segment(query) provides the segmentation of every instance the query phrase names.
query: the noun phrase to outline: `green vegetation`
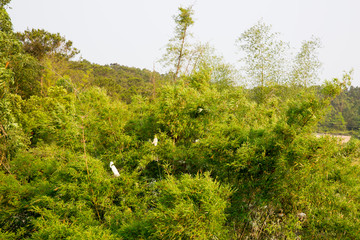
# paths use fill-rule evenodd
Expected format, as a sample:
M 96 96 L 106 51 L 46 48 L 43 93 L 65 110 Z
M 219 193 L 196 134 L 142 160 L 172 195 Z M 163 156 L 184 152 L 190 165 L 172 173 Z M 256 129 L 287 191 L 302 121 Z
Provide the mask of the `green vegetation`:
M 339 144 L 338 140 L 329 136 L 316 138 L 314 131 L 350 131 L 356 135 L 359 130 L 359 88 L 349 87 L 350 74 L 345 74 L 342 80 L 334 79 L 319 86 L 314 86 L 319 65 L 316 52 L 320 42 L 316 39 L 305 42 L 288 69 L 283 63 L 287 47 L 267 25 L 260 22 L 239 37 L 239 47 L 245 51 L 243 77 L 251 81 L 252 89 L 241 86 L 238 72 L 220 57 L 206 44 L 192 45 L 185 40 L 193 21 L 191 8 L 179 8 L 179 15 L 175 17 L 175 37 L 170 41 L 166 59 L 170 72 L 164 75 L 155 72 L 113 64 L 103 66 L 83 60 L 72 60 L 78 52 L 66 38 L 40 30 L 28 30 L 23 33 L 14 33 L 5 8 L 9 1 L 1 1 L 0 46 L 0 239 L 341 239 L 360 239 L 360 233 L 360 141 L 354 138 L 348 144 Z M 120 175 L 116 178 L 108 165 L 114 163 Z M 261 48 L 264 55 L 255 53 Z
M 359 133 L 360 127 L 360 103 L 359 99 L 360 95 L 360 88 L 351 86 L 345 90 L 336 98 L 332 102 L 327 115 L 324 119 L 319 125 L 319 131 L 324 132 L 336 133 L 343 134 L 351 135 L 359 139 L 360 135 Z

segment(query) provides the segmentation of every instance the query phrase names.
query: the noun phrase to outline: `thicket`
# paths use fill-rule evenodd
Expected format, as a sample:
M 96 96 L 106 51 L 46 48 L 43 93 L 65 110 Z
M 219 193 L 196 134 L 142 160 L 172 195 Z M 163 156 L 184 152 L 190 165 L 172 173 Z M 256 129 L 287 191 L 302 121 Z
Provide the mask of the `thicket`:
M 248 71 L 248 77 L 258 78 L 260 84 L 250 89 L 234 84 L 236 75 L 231 67 L 212 55 L 212 50 L 203 45 L 188 51 L 192 56 L 182 53 L 186 47 L 183 31 L 192 24 L 192 10 L 181 8 L 177 23 L 186 25 L 176 29 L 180 41 L 173 40 L 168 56 L 177 56 L 173 71 L 166 76 L 153 72 L 115 65 L 102 66 L 83 61 L 71 61 L 77 50 L 72 48 L 72 44 L 59 35 L 36 30 L 15 34 L 5 8 L 8 1 L 1 4 L 0 47 L 0 239 L 314 239 L 360 239 L 360 185 L 359 172 L 360 142 L 355 139 L 344 145 L 332 137 L 317 138 L 314 134 L 318 123 L 328 112 L 331 103 L 348 91 L 348 76 L 326 82 L 320 87 L 307 86 L 311 77 L 298 61 L 292 76 L 307 76 L 306 81 L 286 83 L 274 78 L 264 78 L 280 71 L 269 64 L 262 67 L 267 71 Z M 37 39 L 48 39 L 49 45 L 37 49 Z M 116 178 L 108 165 L 114 163 L 120 176 Z M 184 70 L 189 63 L 192 67 Z M 35 49 L 43 51 L 36 54 Z

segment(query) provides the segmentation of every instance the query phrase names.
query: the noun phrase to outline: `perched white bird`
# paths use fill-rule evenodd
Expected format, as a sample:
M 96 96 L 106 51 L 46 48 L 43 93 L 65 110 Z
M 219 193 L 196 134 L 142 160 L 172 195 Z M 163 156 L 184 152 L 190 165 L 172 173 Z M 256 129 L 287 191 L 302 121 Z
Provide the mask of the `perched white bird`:
M 117 169 L 112 161 L 110 163 L 110 168 L 111 168 L 113 172 L 115 177 L 119 177 L 120 175 Z
M 300 221 L 303 222 L 305 219 L 306 221 L 306 214 L 302 212 L 300 213 L 297 214 L 297 215 Z
M 153 146 L 157 146 L 158 142 L 158 141 L 157 137 L 155 137 L 152 143 L 153 144 L 155 145 Z

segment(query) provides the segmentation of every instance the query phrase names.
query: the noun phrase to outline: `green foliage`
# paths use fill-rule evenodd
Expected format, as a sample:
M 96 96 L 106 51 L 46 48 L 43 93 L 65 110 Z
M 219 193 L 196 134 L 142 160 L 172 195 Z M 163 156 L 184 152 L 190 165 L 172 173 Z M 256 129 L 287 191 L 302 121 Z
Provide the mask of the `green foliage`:
M 2 7 L 2 8 L 9 4 L 11 1 L 12 0 L 1 0 L 0 3 L 0 7 Z
M 320 86 L 308 86 L 316 77 L 318 62 L 316 56 L 317 40 L 305 41 L 290 72 L 282 72 L 281 54 L 285 45 L 261 22 L 243 34 L 240 40 L 247 54 L 249 79 L 256 80 L 257 87 L 249 90 L 235 85 L 238 78 L 234 69 L 217 56 L 208 45 L 186 46 L 188 29 L 193 23 L 191 8 L 179 8 L 180 14 L 174 19 L 177 25 L 175 38 L 171 43 L 172 65 L 178 69 L 176 83 L 165 85 L 170 76 L 114 64 L 103 66 L 85 61 L 69 61 L 76 51 L 71 44 L 59 35 L 40 30 L 34 30 L 19 34 L 23 44 L 16 38 L 6 11 L 2 8 L 0 47 L 0 239 L 310 239 L 315 236 L 319 239 L 359 239 L 359 174 L 360 142 L 353 138 L 347 145 L 330 136 L 317 137 L 313 132 L 331 105 L 330 117 L 319 127 L 342 130 L 358 131 L 359 99 L 358 88 L 348 88 L 351 73 L 345 74 L 342 80 L 335 79 Z M 116 177 L 109 166 L 111 161 L 121 175 Z M 260 48 L 264 55 L 255 55 Z
M 79 144 L 77 144 L 80 133 L 80 128 L 77 122 L 78 116 L 75 115 L 74 96 L 68 94 L 64 88 L 60 87 L 53 87 L 48 90 L 49 97 L 43 97 L 34 96 L 23 102 L 23 109 L 22 122 L 25 131 L 31 138 L 32 145 L 35 146 L 39 143 L 43 142 L 48 143 L 57 142 L 57 144 L 76 149 Z
M 28 138 L 26 138 L 16 116 L 18 112 L 19 104 L 21 100 L 18 96 L 10 93 L 9 85 L 13 82 L 14 73 L 9 69 L 4 68 L 0 68 L 0 130 L 0 162 L 7 171 L 10 172 L 8 168 L 8 162 L 16 152 L 18 150 L 23 148 L 27 146 L 28 142 Z
M 141 69 L 123 66 L 114 63 L 109 65 L 102 66 L 97 64 L 92 64 L 84 60 L 83 61 L 73 62 L 69 62 L 67 69 L 60 74 L 63 77 L 70 78 L 74 86 L 76 91 L 80 91 L 89 87 L 94 86 L 100 87 L 106 89 L 107 94 L 114 99 L 123 101 L 127 103 L 131 102 L 133 97 L 137 95 L 141 95 L 145 97 L 156 96 L 156 89 L 162 86 L 167 81 L 167 77 L 156 72 L 151 72 L 145 69 Z M 57 74 L 51 77 L 59 80 L 56 76 L 62 70 L 56 70 Z M 62 67 L 63 71 L 64 67 Z
M 43 29 L 33 29 L 31 30 L 26 30 L 22 33 L 17 33 L 17 37 L 23 44 L 24 50 L 28 53 L 40 60 L 44 58 L 45 56 L 50 55 L 55 55 L 58 57 L 62 57 L 68 59 L 70 59 L 77 55 L 80 52 L 72 46 L 74 44 L 70 41 L 68 41 L 58 33 L 54 34 L 48 32 Z
M 289 44 L 279 39 L 279 33 L 273 33 L 271 30 L 271 25 L 267 25 L 260 21 L 252 27 L 241 34 L 237 41 L 239 47 L 241 51 L 242 73 L 249 85 L 254 88 L 251 91 L 252 98 L 261 103 L 274 94 L 283 98 L 287 98 L 295 95 L 304 88 L 310 88 L 318 79 L 319 69 L 321 64 L 318 58 L 318 49 L 320 46 L 320 40 L 314 37 L 310 40 L 303 42 L 299 52 L 293 58 L 291 56 Z
M 159 198 L 155 208 L 150 214 L 156 229 L 155 235 L 162 239 L 166 238 L 171 239 L 190 239 L 195 238 L 199 239 L 220 238 L 226 239 L 226 231 L 224 231 L 225 216 L 224 211 L 227 205 L 226 200 L 230 193 L 229 189 L 220 186 L 219 183 L 212 181 L 208 173 L 203 178 L 199 175 L 192 179 L 189 175 L 183 175 L 178 181 L 171 177 L 165 181 L 159 182 Z
M 261 87 L 284 83 L 285 73 L 284 65 L 285 61 L 285 52 L 287 47 L 286 43 L 278 39 L 278 33 L 271 33 L 271 26 L 259 21 L 258 23 L 243 33 L 238 40 L 239 48 L 244 51 L 245 55 L 242 60 L 246 65 L 245 70 L 247 77 L 252 83 L 253 86 L 259 86 Z
M 111 100 L 104 90 L 97 88 L 92 88 L 78 96 L 77 109 L 77 115 L 81 118 L 80 122 L 82 130 L 83 131 L 87 146 L 87 151 L 98 158 L 105 156 L 110 161 L 112 156 L 116 155 L 121 150 L 129 147 L 131 139 L 123 133 L 123 129 L 131 114 L 128 110 L 126 105 L 119 102 L 112 102 Z
M 220 97 L 218 93 L 209 89 L 204 89 L 204 94 L 191 87 L 184 87 L 180 84 L 176 86 L 167 86 L 159 96 L 157 100 L 158 105 L 155 111 L 155 115 L 157 116 L 157 123 L 161 125 L 160 128 L 168 134 L 175 142 L 182 141 L 193 141 L 198 138 L 200 138 L 205 131 L 204 127 L 207 122 L 207 113 L 212 110 L 210 104 L 210 99 L 214 100 Z
M 31 56 L 27 54 L 22 54 L 13 58 L 10 66 L 14 73 L 15 73 L 14 78 L 14 82 L 11 86 L 11 91 L 19 95 L 23 98 L 26 99 L 33 95 L 39 95 L 41 91 L 41 86 L 40 82 L 42 66 Z
M 171 176 L 166 179 L 156 183 L 154 190 L 156 194 L 154 198 L 154 206 L 149 210 L 143 227 L 147 227 L 146 231 L 138 229 L 138 234 L 137 238 L 142 237 L 149 239 L 227 239 L 227 232 L 224 226 L 226 218 L 224 212 L 227 205 L 227 199 L 231 192 L 229 189 L 212 180 L 208 173 L 203 176 L 198 174 L 194 178 L 189 175 L 184 175 L 178 180 Z M 148 235 L 142 235 L 145 231 Z
M 4 8 L 4 5 L 8 4 L 9 0 L 8 1 L 4 0 L 2 0 L 0 3 L 0 28 L 1 32 L 5 33 L 9 33 L 12 32 L 12 24 L 10 18 L 8 14 Z
M 295 58 L 295 63 L 293 67 L 292 72 L 291 83 L 297 85 L 301 85 L 307 87 L 315 84 L 318 79 L 318 71 L 321 65 L 317 55 L 318 55 L 317 50 L 320 46 L 320 41 L 318 38 L 314 38 L 308 41 L 303 41 L 300 51 Z
M 14 75 L 13 78 L 9 86 L 12 93 L 16 93 L 25 98 L 27 98 L 31 95 L 38 94 L 40 91 L 40 86 L 38 81 L 40 77 L 40 66 L 38 62 L 33 58 L 30 55 L 24 54 L 21 44 L 16 37 L 12 30 L 12 24 L 8 15 L 5 9 L 1 8 L 0 11 L 1 26 L 0 37 L 0 66 L 11 69 Z
M 325 139 L 319 140 L 307 137 L 307 146 L 300 142 L 306 142 L 304 138 L 301 138 L 294 143 L 289 152 L 294 159 L 293 167 L 288 168 L 288 172 L 285 176 L 284 187 L 288 190 L 282 192 L 280 198 L 286 204 L 292 204 L 292 208 L 299 212 L 304 212 L 308 215 L 306 221 L 301 224 L 303 226 L 301 232 L 305 239 L 315 235 L 320 239 L 336 239 L 345 238 L 354 239 L 358 238 L 358 231 L 355 230 L 358 224 L 358 215 L 359 211 L 358 206 L 357 188 L 359 179 L 356 176 L 358 170 L 357 161 L 351 160 L 355 153 L 354 144 L 346 154 L 336 143 L 334 139 Z
M 170 39 L 170 40 L 166 48 L 166 53 L 163 58 L 163 60 L 167 65 L 171 67 L 174 74 L 174 81 L 178 76 L 178 75 L 186 72 L 187 62 L 190 61 L 191 51 L 188 41 L 188 39 L 191 35 L 189 28 L 194 24 L 192 7 L 191 6 L 187 8 L 178 7 L 179 14 L 173 17 L 176 24 L 175 29 L 175 34 L 174 38 Z
M 106 203 L 107 196 L 102 197 L 95 195 L 106 189 L 106 184 L 103 180 L 107 173 L 103 170 L 101 162 L 93 159 L 75 155 L 52 146 L 48 147 L 38 148 L 28 152 L 19 153 L 12 163 L 13 175 L 8 175 L 3 178 L 7 184 L 1 185 L 2 205 L 2 217 L 1 221 L 2 229 L 13 232 L 22 237 L 29 236 L 32 232 L 36 231 L 33 237 L 37 239 L 51 239 L 58 235 L 65 237 L 74 235 L 74 232 L 87 229 L 85 232 L 85 237 L 87 231 L 97 234 L 96 236 L 106 235 L 107 230 L 102 232 L 98 222 L 102 217 L 102 204 Z M 103 182 L 103 184 L 98 185 L 100 189 L 96 190 L 92 184 L 96 182 Z M 13 176 L 17 176 L 16 180 Z

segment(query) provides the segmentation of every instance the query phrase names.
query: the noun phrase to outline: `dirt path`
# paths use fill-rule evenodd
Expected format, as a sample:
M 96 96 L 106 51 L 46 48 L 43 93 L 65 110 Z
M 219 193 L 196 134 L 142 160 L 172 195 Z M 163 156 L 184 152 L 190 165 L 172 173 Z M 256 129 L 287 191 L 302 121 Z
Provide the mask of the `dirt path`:
M 339 139 L 341 144 L 343 144 L 349 142 L 351 138 L 351 136 L 343 135 L 336 135 L 330 134 L 320 133 L 316 133 L 316 136 L 319 137 L 328 136 L 335 137 Z

